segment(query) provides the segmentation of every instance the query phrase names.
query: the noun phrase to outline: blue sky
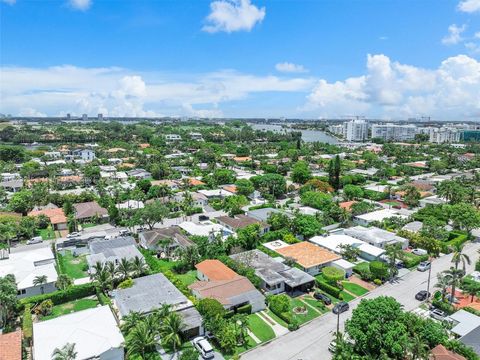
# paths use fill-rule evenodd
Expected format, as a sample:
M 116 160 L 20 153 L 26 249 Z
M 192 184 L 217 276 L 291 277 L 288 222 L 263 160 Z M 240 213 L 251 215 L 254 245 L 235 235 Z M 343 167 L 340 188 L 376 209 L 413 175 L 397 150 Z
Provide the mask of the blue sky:
M 0 74 L 3 79 L 0 88 L 0 112 L 27 115 L 58 115 L 66 113 L 152 116 L 156 115 L 229 116 L 235 117 L 276 116 L 316 118 L 335 116 L 361 115 L 397 119 L 414 116 L 429 115 L 443 120 L 480 119 L 480 0 L 355 0 L 279 0 L 271 1 L 249 0 L 162 0 L 156 1 L 54 0 L 1 0 Z

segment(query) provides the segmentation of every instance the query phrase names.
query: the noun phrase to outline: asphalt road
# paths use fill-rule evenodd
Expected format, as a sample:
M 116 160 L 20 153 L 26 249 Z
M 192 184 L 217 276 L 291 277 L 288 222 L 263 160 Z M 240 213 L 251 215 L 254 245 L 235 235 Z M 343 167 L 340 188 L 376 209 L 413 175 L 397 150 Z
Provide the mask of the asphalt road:
M 263 346 L 256 348 L 242 356 L 242 360 L 265 360 L 269 359 L 282 360 L 305 360 L 332 359 L 328 346 L 336 330 L 337 316 L 330 312 L 296 331 L 286 334 Z M 415 270 L 393 283 L 388 283 L 372 291 L 364 297 L 369 299 L 381 296 L 392 296 L 403 305 L 405 310 L 410 311 L 418 307 L 421 303 L 414 298 L 416 293 L 421 290 L 426 290 L 428 276 L 428 272 L 419 272 Z M 431 280 L 431 290 L 436 281 L 437 273 L 441 272 L 450 268 L 452 255 L 445 255 L 434 261 L 432 265 Z M 464 252 L 472 259 L 471 265 L 467 267 L 467 273 L 474 271 L 474 264 L 478 257 L 477 251 L 480 247 L 480 243 L 466 244 Z M 350 310 L 340 315 L 340 330 L 343 331 L 345 320 L 351 316 L 351 311 L 359 304 L 360 298 L 350 302 Z

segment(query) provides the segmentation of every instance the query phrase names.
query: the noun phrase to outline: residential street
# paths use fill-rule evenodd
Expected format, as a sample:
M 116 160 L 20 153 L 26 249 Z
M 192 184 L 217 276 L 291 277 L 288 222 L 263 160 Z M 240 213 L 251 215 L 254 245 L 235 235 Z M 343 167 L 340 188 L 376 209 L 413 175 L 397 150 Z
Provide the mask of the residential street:
M 258 347 L 242 356 L 244 360 L 270 359 L 281 360 L 305 360 L 332 359 L 331 354 L 328 350 L 328 346 L 336 329 L 337 316 L 330 312 L 296 331 L 287 334 L 274 340 L 266 345 Z M 417 292 L 427 287 L 428 272 L 419 272 L 414 270 L 392 284 L 387 284 L 368 293 L 364 298 L 374 298 L 380 296 L 392 296 L 404 305 L 405 310 L 411 311 L 421 304 L 414 297 Z M 437 273 L 448 269 L 451 265 L 452 255 L 446 255 L 434 261 L 432 265 L 431 282 L 431 293 L 436 280 Z M 472 261 L 471 265 L 467 267 L 467 273 L 474 271 L 474 264 L 479 255 L 476 251 L 480 249 L 480 243 L 469 244 L 465 246 L 464 253 L 468 255 Z M 341 315 L 340 327 L 342 332 L 345 319 L 351 315 L 351 310 L 359 304 L 360 298 L 350 302 L 350 310 Z

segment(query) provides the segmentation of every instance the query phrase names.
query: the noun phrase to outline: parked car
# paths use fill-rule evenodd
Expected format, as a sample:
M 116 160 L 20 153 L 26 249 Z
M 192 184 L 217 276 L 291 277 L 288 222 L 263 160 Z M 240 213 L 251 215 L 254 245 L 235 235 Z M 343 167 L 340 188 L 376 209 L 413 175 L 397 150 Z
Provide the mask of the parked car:
M 126 236 L 131 235 L 130 231 L 126 229 L 122 229 L 121 231 L 120 229 L 119 235 L 124 236 Z
M 422 290 L 420 291 L 415 295 L 415 299 L 421 301 L 422 301 L 426 300 L 428 296 L 427 294 L 428 294 L 426 290 Z
M 346 302 L 339 302 L 334 306 L 333 310 L 332 310 L 334 314 L 340 314 L 344 312 L 349 310 L 349 304 Z
M 417 266 L 417 270 L 423 272 L 429 270 L 431 266 L 431 262 L 427 261 L 423 261 Z
M 203 359 L 210 359 L 214 358 L 214 352 L 213 348 L 205 337 L 201 336 L 200 337 L 196 337 L 193 341 L 193 343 L 194 347 L 198 350 L 200 354 Z
M 328 349 L 331 353 L 335 353 L 336 349 L 336 340 L 332 340 L 329 345 L 328 348 Z
M 412 250 L 412 254 L 420 256 L 426 255 L 429 253 L 426 250 L 418 248 L 416 248 Z
M 79 232 L 71 232 L 73 233 L 69 233 L 67 236 L 67 238 L 75 238 L 80 236 L 82 234 Z
M 40 243 L 44 240 L 43 239 L 41 236 L 37 236 L 32 238 L 28 240 L 27 240 L 26 244 L 28 245 Z
M 318 300 L 323 302 L 326 305 L 331 305 L 331 300 L 328 296 L 324 294 L 319 292 L 315 292 L 313 296 L 314 296 L 314 298 Z
M 430 311 L 430 317 L 431 317 L 437 320 L 443 321 L 447 315 L 445 312 L 439 309 L 436 308 Z
M 205 221 L 209 220 L 209 216 L 205 215 L 199 215 L 199 221 Z

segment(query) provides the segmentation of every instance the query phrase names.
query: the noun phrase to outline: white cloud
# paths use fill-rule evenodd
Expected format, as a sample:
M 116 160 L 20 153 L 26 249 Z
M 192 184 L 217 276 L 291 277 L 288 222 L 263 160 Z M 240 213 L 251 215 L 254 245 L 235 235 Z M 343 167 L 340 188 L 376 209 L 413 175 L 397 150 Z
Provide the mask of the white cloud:
M 402 118 L 427 114 L 439 119 L 461 119 L 465 117 L 480 117 L 480 62 L 465 55 L 458 55 L 444 60 L 437 69 L 430 70 L 393 62 L 386 55 L 368 55 L 366 74 L 331 83 L 320 79 L 312 92 L 307 96 L 307 102 L 302 110 L 320 116 L 337 116 L 355 114 L 360 114 L 390 118 Z
M 480 39 L 480 30 L 478 33 L 477 31 L 474 35 L 475 38 Z
M 92 3 L 92 0 L 68 0 L 70 6 L 76 10 L 85 11 L 89 9 Z
M 205 74 L 190 74 L 176 77 L 157 73 L 135 73 L 126 69 L 114 68 L 82 68 L 71 66 L 61 66 L 41 69 L 31 68 L 5 67 L 0 69 L 2 84 L 0 91 L 0 112 L 17 114 L 23 109 L 32 108 L 49 115 L 56 115 L 69 112 L 73 114 L 87 113 L 92 114 L 101 113 L 112 116 L 155 116 L 161 114 L 171 115 L 218 116 L 222 114 L 220 107 L 221 103 L 245 99 L 254 93 L 271 92 L 309 92 L 314 83 L 313 79 L 297 78 L 284 78 L 273 76 L 257 76 L 231 71 L 222 71 Z M 178 78 L 188 78 L 190 81 L 179 81 Z
M 32 108 L 24 108 L 19 111 L 19 116 L 32 117 L 46 117 L 47 115 Z
M 442 43 L 446 45 L 453 45 L 463 41 L 464 40 L 461 35 L 466 29 L 466 25 L 458 26 L 455 24 L 453 24 L 448 27 L 448 35 L 446 36 L 442 39 Z
M 16 0 L 0 0 L 0 2 L 3 2 L 10 5 L 14 5 L 16 2 Z
M 275 66 L 276 70 L 280 72 L 291 73 L 301 73 L 308 72 L 308 70 L 302 65 L 300 65 L 288 62 L 285 62 L 281 63 L 277 63 Z
M 478 12 L 480 11 L 480 0 L 463 0 L 458 4 L 458 8 L 460 11 L 469 13 Z
M 266 13 L 265 11 L 265 7 L 259 8 L 252 4 L 251 4 L 250 0 L 218 0 L 212 2 L 210 5 L 211 12 L 206 18 L 207 24 L 201 29 L 207 32 L 214 33 L 223 31 L 229 33 L 237 31 L 250 31 L 256 24 L 264 19 Z

